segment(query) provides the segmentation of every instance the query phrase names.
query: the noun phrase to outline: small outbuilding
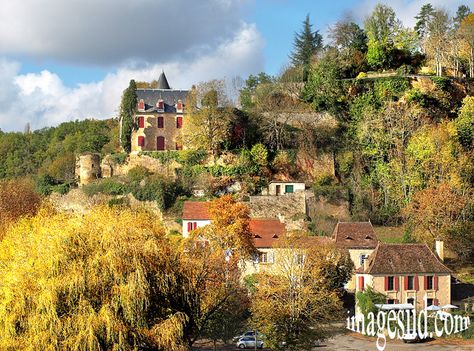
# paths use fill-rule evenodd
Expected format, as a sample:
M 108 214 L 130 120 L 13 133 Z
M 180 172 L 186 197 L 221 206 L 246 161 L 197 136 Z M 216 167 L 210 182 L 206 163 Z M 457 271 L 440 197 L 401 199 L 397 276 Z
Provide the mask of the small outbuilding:
M 296 181 L 271 181 L 268 186 L 268 188 L 263 191 L 261 195 L 269 195 L 276 196 L 295 193 L 296 192 L 305 192 L 305 183 Z

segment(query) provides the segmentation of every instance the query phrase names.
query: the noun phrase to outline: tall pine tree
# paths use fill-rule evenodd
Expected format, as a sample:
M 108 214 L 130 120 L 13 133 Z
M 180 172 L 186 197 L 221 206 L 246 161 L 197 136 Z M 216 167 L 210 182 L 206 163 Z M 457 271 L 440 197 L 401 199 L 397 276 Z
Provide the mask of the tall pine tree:
M 294 44 L 294 49 L 290 57 L 291 61 L 294 66 L 303 66 L 303 80 L 306 81 L 308 76 L 311 61 L 312 57 L 318 53 L 322 48 L 323 44 L 322 41 L 322 37 L 317 30 L 313 32 L 310 22 L 309 13 L 303 23 L 303 28 L 301 32 L 295 33 Z
M 422 40 L 426 37 L 428 29 L 428 25 L 431 18 L 434 12 L 434 8 L 433 7 L 429 2 L 421 7 L 420 11 L 417 16 L 414 17 L 417 21 L 415 25 L 414 29 L 417 33 L 420 39 L 421 40 Z
M 123 148 L 126 152 L 131 152 L 131 136 L 134 126 L 134 122 L 133 117 L 135 113 L 137 105 L 137 98 L 136 89 L 137 89 L 135 81 L 131 80 L 128 88 L 124 90 L 121 103 L 120 109 L 121 131 L 121 144 Z

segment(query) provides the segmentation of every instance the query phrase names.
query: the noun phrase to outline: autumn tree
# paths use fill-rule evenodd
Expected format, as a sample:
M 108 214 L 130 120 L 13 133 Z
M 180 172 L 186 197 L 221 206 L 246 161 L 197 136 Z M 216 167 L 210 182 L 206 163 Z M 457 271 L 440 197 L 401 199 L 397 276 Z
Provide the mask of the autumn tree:
M 462 245 L 458 242 L 459 237 L 455 232 L 463 231 L 468 234 L 467 227 L 472 228 L 472 224 L 474 219 L 474 206 L 472 189 L 457 189 L 445 183 L 437 185 L 421 190 L 414 195 L 411 202 L 407 207 L 405 211 L 406 216 L 413 229 L 413 235 L 417 240 L 433 244 L 435 239 L 440 238 L 445 240 L 449 249 L 457 252 L 466 245 L 474 249 L 474 237 L 470 234 L 461 241 Z M 474 251 L 472 249 L 468 256 Z
M 312 60 L 315 56 L 323 47 L 323 40 L 321 35 L 318 30 L 314 31 L 312 30 L 312 26 L 309 15 L 308 13 L 303 23 L 303 28 L 300 32 L 295 34 L 293 46 L 294 46 L 292 54 L 290 56 L 291 61 L 294 66 L 303 66 L 303 81 L 306 81 L 309 72 L 309 68 Z
M 455 17 L 453 18 L 454 26 L 456 30 L 459 29 L 460 26 L 464 19 L 470 14 L 471 14 L 471 10 L 470 10 L 469 6 L 465 5 L 460 5 L 457 10 L 456 13 Z
M 201 83 L 192 91 L 187 104 L 190 108 L 190 113 L 184 126 L 183 131 L 183 139 L 185 143 L 195 149 L 202 149 L 211 151 L 215 155 L 219 152 L 224 144 L 229 141 L 231 129 L 231 124 L 233 116 L 233 110 L 227 97 L 225 91 L 225 82 L 222 80 L 214 80 L 209 82 Z
M 445 10 L 435 9 L 432 13 L 429 21 L 427 25 L 428 34 L 425 43 L 426 52 L 434 61 L 436 69 L 436 75 L 441 76 L 443 73 L 443 64 L 446 59 L 446 50 L 449 46 L 449 36 L 451 23 L 448 15 Z
M 120 121 L 121 125 L 120 138 L 123 149 L 127 152 L 131 152 L 131 136 L 134 126 L 134 122 L 133 117 L 135 113 L 137 106 L 137 98 L 136 89 L 137 89 L 135 81 L 131 80 L 127 89 L 124 90 L 122 97 L 120 108 Z
M 0 240 L 1 240 L 6 229 L 20 218 L 35 215 L 41 204 L 41 198 L 35 190 L 33 183 L 29 179 L 21 178 L 23 179 L 8 180 L 0 181 Z
M 466 96 L 463 100 L 461 109 L 458 116 L 454 122 L 456 130 L 456 135 L 457 139 L 462 146 L 466 150 L 474 150 L 474 96 Z
M 316 340 L 324 339 L 328 334 L 325 325 L 329 322 L 337 320 L 341 315 L 341 302 L 338 296 L 338 289 L 349 280 L 352 273 L 353 265 L 348 253 L 339 251 L 331 246 L 327 246 L 309 238 L 295 234 L 294 236 L 282 237 L 274 248 L 275 252 L 275 260 L 271 272 L 260 274 L 256 277 L 257 281 L 254 287 L 255 291 L 252 301 L 252 322 L 256 329 L 265 334 L 270 345 L 275 350 L 307 350 L 312 348 Z
M 464 46 L 462 50 L 464 52 L 464 56 L 468 58 L 469 77 L 474 78 L 474 14 L 470 13 L 461 23 L 459 29 L 459 35 L 463 42 Z

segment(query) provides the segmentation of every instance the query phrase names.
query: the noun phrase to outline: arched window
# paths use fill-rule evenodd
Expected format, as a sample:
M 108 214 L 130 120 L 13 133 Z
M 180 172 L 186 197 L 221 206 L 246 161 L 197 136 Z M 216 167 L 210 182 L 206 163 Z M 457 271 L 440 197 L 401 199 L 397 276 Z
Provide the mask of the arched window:
M 157 150 L 160 151 L 165 150 L 165 138 L 162 136 L 158 136 L 157 139 Z
M 164 118 L 163 116 L 159 116 L 157 120 L 157 127 L 160 128 L 164 128 Z

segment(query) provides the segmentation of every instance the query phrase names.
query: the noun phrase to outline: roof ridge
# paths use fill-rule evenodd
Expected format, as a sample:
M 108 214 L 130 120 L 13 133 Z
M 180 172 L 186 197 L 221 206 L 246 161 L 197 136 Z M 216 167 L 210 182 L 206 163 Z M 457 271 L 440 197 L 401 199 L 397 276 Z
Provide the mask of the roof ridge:
M 446 269 L 450 272 L 452 272 L 452 270 L 447 267 L 433 251 L 425 242 L 424 244 L 430 252 L 431 254 L 435 259 L 442 267 Z
M 372 270 L 374 264 L 378 254 L 379 248 L 381 244 L 382 243 L 378 242 L 376 247 L 372 253 L 369 257 L 373 255 L 374 255 L 373 259 L 368 262 L 368 264 L 367 271 L 364 270 L 364 273 L 370 274 Z

